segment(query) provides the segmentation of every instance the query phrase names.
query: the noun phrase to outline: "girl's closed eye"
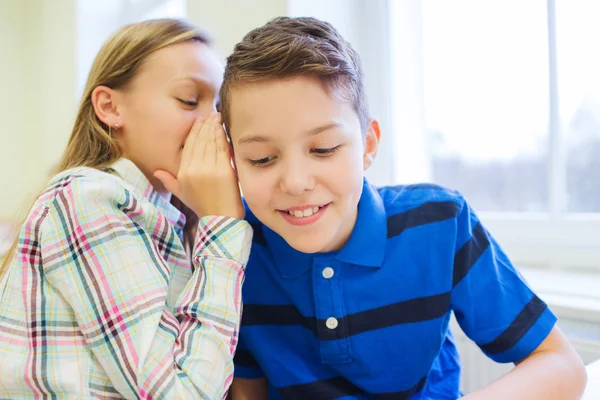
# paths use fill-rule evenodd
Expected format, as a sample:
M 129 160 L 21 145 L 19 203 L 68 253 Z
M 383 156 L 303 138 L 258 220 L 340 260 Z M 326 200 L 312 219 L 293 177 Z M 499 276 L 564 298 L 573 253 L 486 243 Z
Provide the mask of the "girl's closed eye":
M 197 102 L 196 100 L 187 100 L 179 98 L 177 100 L 183 104 L 188 107 L 196 107 L 198 103 Z

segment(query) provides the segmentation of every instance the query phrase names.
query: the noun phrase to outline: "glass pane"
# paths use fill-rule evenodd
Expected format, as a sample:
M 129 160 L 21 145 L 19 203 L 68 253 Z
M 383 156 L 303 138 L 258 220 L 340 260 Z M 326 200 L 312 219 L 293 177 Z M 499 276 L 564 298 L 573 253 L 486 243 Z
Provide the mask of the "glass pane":
M 600 212 L 600 50 L 600 3 L 596 0 L 557 0 L 557 49 L 560 117 L 563 133 L 567 164 L 567 210 L 573 212 Z
M 460 190 L 479 211 L 546 211 L 548 207 L 547 123 L 548 119 L 548 66 L 546 2 L 514 0 L 497 2 L 473 0 L 430 0 L 422 2 L 425 124 L 429 137 L 433 167 L 433 181 Z

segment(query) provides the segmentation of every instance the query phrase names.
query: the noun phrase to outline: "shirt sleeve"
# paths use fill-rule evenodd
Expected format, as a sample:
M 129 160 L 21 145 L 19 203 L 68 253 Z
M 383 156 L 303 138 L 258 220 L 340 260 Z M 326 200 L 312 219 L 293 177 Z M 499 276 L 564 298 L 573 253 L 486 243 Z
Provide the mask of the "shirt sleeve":
M 557 319 L 545 303 L 534 293 L 495 240 L 483 226 L 468 204 L 464 202 L 457 218 L 457 231 L 453 273 L 453 287 L 451 297 L 451 306 L 460 325 L 466 335 L 478 345 L 487 356 L 497 362 L 515 362 L 521 360 L 530 354 L 538 347 L 551 331 Z
M 234 361 L 235 368 L 234 369 L 236 378 L 251 379 L 256 379 L 265 377 L 265 375 L 258 363 L 253 354 L 249 349 L 244 339 L 244 329 L 240 333 L 238 346 L 235 354 Z
M 233 356 L 237 342 L 241 311 L 241 287 L 251 244 L 252 230 L 246 222 L 223 217 L 205 217 L 200 220 L 193 256 L 193 273 L 173 307 L 167 307 L 170 268 L 163 254 L 183 250 L 175 247 L 174 232 L 161 214 L 153 213 L 154 223 L 144 228 L 141 201 L 114 182 L 95 181 L 78 178 L 57 193 L 42 227 L 42 255 L 44 275 L 72 307 L 75 319 L 90 349 L 107 374 L 115 389 L 126 398 L 166 398 L 220 399 L 226 394 L 233 375 Z

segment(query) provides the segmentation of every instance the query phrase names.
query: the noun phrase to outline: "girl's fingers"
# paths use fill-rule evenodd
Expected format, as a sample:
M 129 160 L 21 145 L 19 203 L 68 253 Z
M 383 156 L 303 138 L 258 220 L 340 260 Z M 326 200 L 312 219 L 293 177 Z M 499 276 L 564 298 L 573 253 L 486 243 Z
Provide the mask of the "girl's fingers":
M 182 153 L 181 163 L 180 170 L 186 170 L 194 159 L 195 155 L 194 156 L 197 139 L 202 128 L 206 121 L 207 117 L 198 117 L 195 121 L 186 139 Z
M 199 136 L 199 145 L 202 146 L 202 160 L 198 159 L 197 161 L 200 162 L 207 167 L 213 167 L 216 162 L 215 139 L 215 131 L 217 123 L 217 114 L 212 114 L 207 120 L 207 122 L 203 126 Z
M 228 142 L 226 136 L 223 126 L 220 113 L 216 118 L 215 135 L 215 141 L 218 150 L 220 154 L 229 154 L 229 149 L 230 147 Z

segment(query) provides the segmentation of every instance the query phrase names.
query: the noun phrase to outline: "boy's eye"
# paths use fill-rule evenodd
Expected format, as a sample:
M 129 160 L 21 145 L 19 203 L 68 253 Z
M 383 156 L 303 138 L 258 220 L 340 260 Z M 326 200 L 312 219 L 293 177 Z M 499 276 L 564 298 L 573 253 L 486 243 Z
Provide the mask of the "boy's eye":
M 264 158 L 252 160 L 253 159 L 248 160 L 251 165 L 256 166 L 263 167 L 268 165 L 273 161 L 275 157 L 264 157 Z
M 197 101 L 191 100 L 178 99 L 181 103 L 189 107 L 196 107 L 197 105 Z
M 330 148 L 315 148 L 311 149 L 311 152 L 315 153 L 315 154 L 323 156 L 330 155 L 336 152 L 340 147 L 340 145 Z

